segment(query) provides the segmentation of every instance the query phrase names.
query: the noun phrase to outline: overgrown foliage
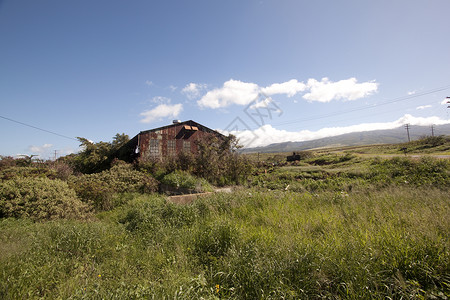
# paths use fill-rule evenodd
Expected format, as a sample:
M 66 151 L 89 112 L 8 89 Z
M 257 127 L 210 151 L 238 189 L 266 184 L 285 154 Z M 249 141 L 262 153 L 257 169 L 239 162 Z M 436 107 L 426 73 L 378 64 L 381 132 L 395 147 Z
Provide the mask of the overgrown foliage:
M 150 193 L 158 191 L 158 182 L 152 177 L 141 172 L 134 170 L 132 165 L 117 161 L 113 167 L 100 173 L 90 174 L 86 174 L 78 176 L 73 176 L 69 178 L 69 186 L 74 189 L 78 196 L 86 202 L 93 206 L 97 210 L 108 210 L 113 208 L 117 205 L 121 204 L 116 195 L 118 193 Z
M 213 188 L 211 184 L 206 180 L 202 178 L 198 178 L 185 171 L 177 170 L 166 175 L 161 179 L 161 183 L 174 188 L 179 189 L 184 189 L 189 191 L 202 192 L 212 192 Z
M 57 179 L 53 180 L 37 177 L 39 178 L 17 178 L 0 182 L 0 218 L 8 217 L 23 218 L 28 218 L 34 220 L 48 220 L 64 218 L 71 219 L 81 219 L 87 217 L 88 209 L 87 205 L 82 203 L 73 190 L 69 188 L 66 182 Z
M 388 184 L 397 183 L 406 184 L 410 184 L 414 186 L 432 186 L 444 188 L 450 188 L 450 162 L 445 159 L 436 159 L 428 157 L 422 157 L 419 161 L 401 157 L 398 157 L 387 160 L 375 160 L 372 164 L 370 174 L 367 176 L 374 182 Z
M 318 152 L 296 164 L 278 164 L 275 160 L 252 170 L 252 176 L 231 194 L 217 193 L 199 198 L 189 205 L 176 205 L 154 192 L 158 184 L 152 175 L 167 184 L 189 187 L 196 186 L 201 181 L 196 172 L 201 169 L 212 178 L 230 180 L 229 173 L 207 165 L 199 169 L 195 155 L 187 155 L 170 161 L 133 165 L 115 161 L 111 168 L 94 174 L 73 174 L 67 164 L 55 165 L 32 162 L 21 166 L 10 160 L 0 160 L 0 290 L 1 299 L 273 299 L 445 299 L 450 296 L 449 265 L 450 210 L 449 201 L 450 164 L 448 160 L 425 157 L 366 158 L 356 154 Z M 85 219 L 86 202 L 95 208 L 95 218 Z M 214 159 L 213 153 L 221 148 L 213 143 L 203 157 Z M 229 151 L 217 163 L 228 160 Z
M 235 136 L 231 135 L 222 139 L 212 136 L 205 139 L 199 140 L 197 144 L 198 150 L 195 160 L 194 174 L 201 177 L 205 178 L 212 183 L 218 185 L 237 184 L 242 183 L 251 171 L 251 166 L 248 160 L 244 157 L 239 155 L 237 151 L 240 147 Z
M 27 178 L 32 177 L 34 178 L 39 177 L 43 178 L 67 180 L 69 176 L 73 174 L 73 170 L 70 166 L 63 162 L 58 161 L 56 162 L 43 162 L 33 163 L 27 166 L 23 166 L 13 165 L 4 167 L 0 167 L 0 180 L 7 180 L 15 178 Z
M 374 158 L 361 162 L 354 156 L 323 155 L 310 160 L 311 165 L 292 167 L 284 167 L 262 174 L 251 177 L 250 185 L 270 189 L 317 192 L 331 190 L 339 192 L 344 191 L 374 189 L 392 185 L 423 186 L 445 189 L 450 188 L 450 162 L 446 159 L 438 159 L 430 157 L 423 157 L 419 159 L 413 159 L 405 157 L 395 157 L 387 159 Z M 316 167 L 317 163 L 322 167 Z
M 420 138 L 419 140 L 411 142 L 409 144 L 414 147 L 415 146 L 417 150 L 420 150 L 430 148 L 434 148 L 445 144 L 450 142 L 450 138 L 442 135 L 438 136 L 425 136 Z
M 115 155 L 119 148 L 129 141 L 128 135 L 124 134 L 116 134 L 113 138 L 113 142 L 99 142 L 95 143 L 85 138 L 79 137 L 78 138 L 82 150 L 76 155 L 66 158 L 73 167 L 77 171 L 86 174 L 90 174 L 100 172 L 110 168 L 112 162 L 115 158 Z
M 220 139 L 212 135 L 197 141 L 198 152 L 194 153 L 179 152 L 176 156 L 163 158 L 156 160 L 143 160 L 138 162 L 138 169 L 149 173 L 161 180 L 164 176 L 177 170 L 186 171 L 198 177 L 206 179 L 210 184 L 221 186 L 225 185 L 242 184 L 251 173 L 253 167 L 250 161 L 244 156 L 240 155 L 237 151 L 240 147 L 236 138 L 232 135 Z
M 281 191 L 263 191 L 256 189 L 243 189 L 233 194 L 219 194 L 200 199 L 191 205 L 183 206 L 168 203 L 160 196 L 140 196 L 118 208 L 100 216 L 101 220 L 88 223 L 62 221 L 43 223 L 29 223 L 25 221 L 6 219 L 0 220 L 0 294 L 4 298 L 135 298 L 182 299 L 205 298 L 248 299 L 389 298 L 393 299 L 428 298 L 445 299 L 449 292 L 448 271 L 450 259 L 448 245 L 450 223 L 447 191 L 436 189 L 390 187 L 381 190 L 362 193 L 343 193 L 325 192 L 316 194 Z

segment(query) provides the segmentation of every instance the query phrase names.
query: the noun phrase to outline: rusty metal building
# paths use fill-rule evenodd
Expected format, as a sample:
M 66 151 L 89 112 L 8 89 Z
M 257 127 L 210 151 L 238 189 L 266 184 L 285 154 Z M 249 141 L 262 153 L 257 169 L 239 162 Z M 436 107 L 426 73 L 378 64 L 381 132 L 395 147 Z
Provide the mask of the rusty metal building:
M 173 124 L 141 132 L 130 140 L 125 146 L 126 150 L 121 153 L 126 155 L 128 159 L 125 160 L 140 158 L 144 160 L 149 159 L 158 159 L 170 156 L 174 156 L 182 152 L 196 153 L 197 149 L 196 141 L 210 135 L 214 135 L 220 138 L 224 138 L 224 136 L 218 132 L 191 120 L 183 122 L 174 119 Z

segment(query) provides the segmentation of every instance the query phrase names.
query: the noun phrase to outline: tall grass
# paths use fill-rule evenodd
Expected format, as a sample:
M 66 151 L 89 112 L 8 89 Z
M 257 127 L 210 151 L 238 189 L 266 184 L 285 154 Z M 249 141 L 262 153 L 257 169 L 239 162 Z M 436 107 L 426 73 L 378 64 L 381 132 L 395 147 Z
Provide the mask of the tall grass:
M 233 194 L 218 194 L 199 199 L 191 205 L 179 206 L 169 203 L 163 197 L 138 195 L 121 207 L 98 215 L 98 220 L 89 222 L 60 220 L 36 224 L 26 220 L 1 219 L 0 227 L 0 298 L 21 299 L 55 298 L 74 299 L 195 299 L 200 298 L 267 299 L 332 298 L 339 299 L 376 298 L 404 299 L 426 297 L 444 298 L 449 295 L 449 260 L 450 209 L 448 192 L 442 189 L 390 186 L 379 190 L 342 192 L 326 191 L 319 193 L 242 189 Z

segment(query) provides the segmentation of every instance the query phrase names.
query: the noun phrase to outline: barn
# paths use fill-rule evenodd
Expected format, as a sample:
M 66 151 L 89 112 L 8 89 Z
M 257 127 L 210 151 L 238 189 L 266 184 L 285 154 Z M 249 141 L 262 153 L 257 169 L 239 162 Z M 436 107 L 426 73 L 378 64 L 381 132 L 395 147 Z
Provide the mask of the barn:
M 212 135 L 221 138 L 225 138 L 225 136 L 216 131 L 211 129 L 192 120 L 182 122 L 178 120 L 174 120 L 172 124 L 158 128 L 142 131 L 130 140 L 121 150 L 120 157 L 125 160 L 133 160 L 137 158 L 144 160 L 155 159 L 160 159 L 166 157 L 174 156 L 182 152 L 196 153 L 197 149 L 196 141 Z

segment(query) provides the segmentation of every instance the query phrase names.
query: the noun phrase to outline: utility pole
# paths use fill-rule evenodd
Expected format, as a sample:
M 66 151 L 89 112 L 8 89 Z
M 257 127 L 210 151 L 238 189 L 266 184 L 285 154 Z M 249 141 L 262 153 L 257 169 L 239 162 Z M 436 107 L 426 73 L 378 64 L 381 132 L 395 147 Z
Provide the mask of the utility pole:
M 410 138 L 409 130 L 410 126 L 410 124 L 405 124 L 405 127 L 407 131 L 408 141 L 409 143 L 411 141 Z
M 55 162 L 57 158 L 57 151 L 59 150 L 54 150 L 54 158 Z
M 434 125 L 431 125 L 432 138 L 433 136 L 434 138 Z

